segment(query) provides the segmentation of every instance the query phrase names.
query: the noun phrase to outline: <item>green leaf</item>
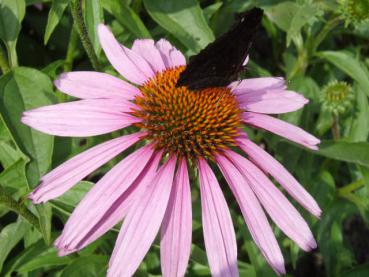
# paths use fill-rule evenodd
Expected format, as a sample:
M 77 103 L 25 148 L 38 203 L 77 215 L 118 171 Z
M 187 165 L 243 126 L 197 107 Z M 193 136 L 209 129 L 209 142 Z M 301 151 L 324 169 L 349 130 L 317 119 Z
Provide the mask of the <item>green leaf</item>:
M 355 106 L 353 113 L 354 113 L 352 121 L 349 132 L 347 136 L 347 139 L 353 142 L 366 141 L 369 135 L 369 105 L 368 98 L 363 91 L 357 85 L 355 89 L 356 95 L 356 102 Z
M 4 168 L 7 168 L 12 165 L 19 159 L 24 158 L 21 154 L 7 143 L 3 142 L 5 141 L 0 141 L 0 162 Z
M 68 264 L 71 262 L 71 258 L 66 256 L 67 257 L 59 257 L 57 254 L 57 250 L 53 247 L 52 247 L 41 253 L 36 256 L 34 256 L 25 263 L 20 266 L 16 268 L 16 271 L 20 273 L 26 273 L 37 269 L 41 269 L 47 267 L 54 267 L 62 265 Z
M 369 265 L 367 264 L 363 264 L 365 265 L 360 265 L 355 267 L 351 270 L 340 275 L 340 277 L 360 277 L 369 276 Z
M 198 52 L 215 39 L 212 31 L 208 25 L 201 9 L 197 1 L 193 0 L 180 0 L 176 1 L 156 0 L 144 0 L 144 4 L 149 14 L 156 22 L 179 40 L 188 48 L 194 52 Z
M 0 273 L 1 273 L 4 261 L 10 252 L 23 237 L 25 234 L 29 226 L 23 219 L 19 218 L 17 222 L 16 223 L 12 223 L 2 228 L 0 235 Z
M 48 203 L 44 203 L 46 204 L 36 205 L 36 209 L 39 215 L 39 220 L 41 232 L 45 241 L 46 245 L 49 245 L 51 241 L 51 227 L 52 213 L 52 209 L 50 204 Z
M 59 197 L 53 200 L 52 201 L 52 205 L 54 206 L 65 213 L 71 213 L 74 208 L 80 201 L 84 196 L 92 187 L 95 184 L 87 181 L 81 181 Z
M 0 0 L 0 38 L 6 46 L 8 53 L 9 62 L 12 68 L 18 65 L 16 50 L 16 45 L 19 32 L 21 28 L 21 23 L 24 17 L 25 13 L 25 4 L 24 0 Z
M 104 19 L 103 14 L 103 10 L 99 0 L 90 0 L 85 2 L 85 18 L 87 30 L 95 51 L 98 56 L 101 50 L 101 49 L 97 33 L 97 28 L 98 24 L 103 23 Z
M 48 18 L 44 36 L 44 44 L 46 45 L 51 35 L 60 21 L 63 15 L 65 10 L 69 3 L 69 0 L 53 0 L 52 3 L 48 16 Z
M 318 56 L 325 59 L 337 67 L 348 75 L 353 79 L 358 82 L 361 89 L 365 92 L 368 97 L 369 95 L 369 72 L 365 65 L 358 60 L 351 56 L 348 52 L 342 51 L 324 51 L 317 53 L 317 57 Z
M 6 124 L 20 149 L 31 158 L 31 162 L 27 165 L 27 178 L 31 187 L 35 186 L 43 174 L 50 168 L 53 149 L 53 137 L 31 129 L 20 122 L 22 112 L 38 107 L 51 104 L 53 99 L 52 90 L 52 84 L 50 78 L 38 70 L 20 67 L 0 78 L 0 112 Z
M 28 186 L 26 177 L 25 172 L 26 161 L 22 159 L 19 159 L 0 173 L 0 185 L 5 186 L 3 187 L 13 188 L 17 190 L 19 190 L 22 188 L 26 189 L 22 192 L 22 194 L 27 192 L 27 188 Z
M 105 9 L 116 18 L 118 22 L 130 31 L 134 35 L 139 38 L 151 38 L 150 32 L 149 32 L 140 18 L 135 12 L 135 11 L 126 5 L 123 1 L 119 0 L 103 0 L 102 3 L 104 9 Z
M 219 2 L 212 4 L 206 7 L 203 11 L 205 19 L 209 22 L 210 18 L 218 11 L 223 4 L 222 2 Z
M 106 275 L 107 268 L 108 258 L 107 256 L 95 255 L 91 255 L 89 256 L 81 257 L 75 260 L 64 269 L 60 277 L 80 277 L 83 271 L 83 276 L 100 276 L 102 277 Z
M 319 146 L 319 151 L 314 152 L 314 153 L 330 158 L 351 163 L 353 163 L 367 167 L 369 167 L 369 143 L 365 142 L 351 142 L 337 141 L 339 142 L 331 141 L 323 141 Z
M 287 1 L 270 7 L 265 9 L 266 13 L 272 22 L 274 22 L 280 29 L 284 30 L 287 34 L 287 46 L 290 44 L 291 40 L 300 34 L 301 28 L 313 20 L 320 10 L 317 6 L 307 3 L 303 5 L 299 5 L 296 3 Z

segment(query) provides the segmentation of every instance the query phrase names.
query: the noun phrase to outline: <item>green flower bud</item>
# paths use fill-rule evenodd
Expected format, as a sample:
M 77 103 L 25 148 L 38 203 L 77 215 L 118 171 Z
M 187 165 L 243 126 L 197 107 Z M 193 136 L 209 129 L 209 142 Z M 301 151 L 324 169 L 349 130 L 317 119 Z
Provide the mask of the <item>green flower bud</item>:
M 340 6 L 340 12 L 344 17 L 346 21 L 346 25 L 350 24 L 348 23 L 353 23 L 353 24 L 361 22 L 369 19 L 369 0 L 338 0 L 338 2 Z
M 344 114 L 344 113 L 352 108 L 352 102 L 354 97 L 351 86 L 345 82 L 341 82 L 334 80 L 324 87 L 321 99 L 322 105 L 322 109 L 326 110 L 331 113 L 336 115 L 340 114 Z

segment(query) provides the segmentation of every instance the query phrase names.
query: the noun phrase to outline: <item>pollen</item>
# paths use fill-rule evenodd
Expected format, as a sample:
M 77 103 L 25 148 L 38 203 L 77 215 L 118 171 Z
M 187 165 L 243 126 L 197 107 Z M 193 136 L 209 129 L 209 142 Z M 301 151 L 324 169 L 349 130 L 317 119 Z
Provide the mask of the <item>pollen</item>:
M 147 139 L 152 141 L 157 150 L 164 150 L 164 152 L 195 160 L 200 157 L 209 159 L 213 159 L 216 154 L 235 145 L 235 139 L 239 135 L 241 123 L 241 111 L 234 95 L 229 88 L 225 87 L 208 88 L 200 90 L 192 91 L 185 86 L 175 87 L 180 74 L 186 67 L 180 66 L 157 73 L 155 77 L 149 80 L 140 87 L 141 95 L 137 96 L 134 101 L 139 108 L 132 113 L 143 120 L 136 125 L 147 131 Z

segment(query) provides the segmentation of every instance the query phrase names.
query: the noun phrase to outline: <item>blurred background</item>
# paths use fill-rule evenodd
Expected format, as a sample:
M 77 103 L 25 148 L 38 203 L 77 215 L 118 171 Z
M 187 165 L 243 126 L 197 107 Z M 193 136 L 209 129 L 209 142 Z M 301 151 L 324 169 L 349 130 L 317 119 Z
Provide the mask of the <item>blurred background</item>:
M 253 1 L 241 0 L 218 1 L 186 0 L 0 0 L 0 189 L 0 276 L 105 276 L 109 257 L 113 248 L 119 226 L 80 252 L 64 257 L 58 257 L 52 243 L 61 231 L 66 220 L 83 195 L 118 160 L 113 160 L 59 198 L 44 205 L 33 206 L 26 196 L 37 185 L 41 176 L 70 157 L 92 146 L 129 130 L 86 139 L 53 137 L 31 130 L 20 123 L 21 112 L 35 107 L 72 100 L 56 90 L 52 83 L 60 73 L 78 70 L 97 70 L 117 75 L 102 52 L 97 38 L 96 27 L 99 23 L 107 24 L 120 42 L 130 48 L 135 38 L 166 38 L 188 57 L 198 52 L 217 37 L 229 29 L 236 15 L 254 6 L 264 8 L 265 15 L 250 51 L 250 61 L 241 77 L 281 76 L 286 78 L 289 90 L 298 91 L 311 101 L 304 109 L 280 116 L 284 120 L 300 126 L 322 140 L 320 150 L 314 153 L 260 130 L 246 130 L 253 140 L 264 147 L 288 168 L 319 203 L 323 211 L 321 220 L 314 219 L 296 204 L 311 227 L 318 242 L 318 249 L 306 254 L 276 228 L 275 232 L 286 260 L 287 276 L 369 276 L 369 105 L 369 0 L 302 0 L 290 1 L 268 0 Z M 220 180 L 230 206 L 237 236 L 240 276 L 275 276 L 252 241 L 240 212 L 223 179 Z M 202 235 L 201 214 L 198 186 L 192 183 L 193 210 L 193 246 L 187 276 L 210 276 Z M 151 249 L 135 276 L 161 276 L 158 240 Z M 82 18 L 96 59 L 92 63 L 84 48 L 72 12 L 80 3 Z

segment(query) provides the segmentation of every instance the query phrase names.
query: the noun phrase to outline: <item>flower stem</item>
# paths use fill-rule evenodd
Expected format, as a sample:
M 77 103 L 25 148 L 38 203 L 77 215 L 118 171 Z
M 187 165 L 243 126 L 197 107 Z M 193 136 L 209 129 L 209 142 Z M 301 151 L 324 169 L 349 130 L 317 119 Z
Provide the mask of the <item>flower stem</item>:
M 342 20 L 340 16 L 338 16 L 333 18 L 328 21 L 317 35 L 314 40 L 312 48 L 313 52 L 315 52 L 318 47 L 325 38 L 329 32 L 333 30 L 341 21 Z
M 101 71 L 101 67 L 88 34 L 86 26 L 83 17 L 82 12 L 82 8 L 81 4 L 82 0 L 72 0 L 71 5 L 71 11 L 74 23 L 81 40 L 83 46 L 88 56 L 93 67 L 96 71 Z
M 72 70 L 74 58 L 78 40 L 78 33 L 77 33 L 75 24 L 73 24 L 71 31 L 68 45 L 67 52 L 64 65 L 64 72 L 68 72 Z
M 3 51 L 2 47 L 0 47 L 0 67 L 3 73 L 4 74 L 5 74 L 10 71 L 10 67 L 7 59 L 6 56 Z
M 332 116 L 333 118 L 332 129 L 332 133 L 334 140 L 339 140 L 340 138 L 339 122 L 338 115 L 333 114 Z
M 31 212 L 28 209 L 21 201 L 17 201 L 9 194 L 4 190 L 4 188 L 0 186 L 0 203 L 2 204 L 9 209 L 15 212 L 24 218 L 38 230 L 41 231 L 40 225 L 37 217 Z

